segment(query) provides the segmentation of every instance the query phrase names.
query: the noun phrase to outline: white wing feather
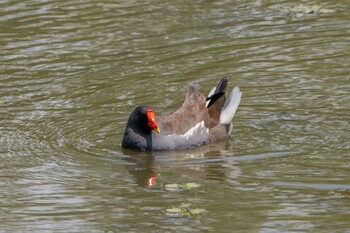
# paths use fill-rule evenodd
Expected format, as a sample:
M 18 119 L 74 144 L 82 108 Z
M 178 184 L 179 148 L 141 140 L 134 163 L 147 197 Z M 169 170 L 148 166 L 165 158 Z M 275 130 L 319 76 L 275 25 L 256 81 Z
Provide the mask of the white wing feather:
M 240 103 L 241 99 L 242 93 L 239 88 L 240 87 L 235 87 L 231 92 L 227 98 L 224 105 L 220 116 L 220 121 L 218 121 L 222 124 L 230 124 Z

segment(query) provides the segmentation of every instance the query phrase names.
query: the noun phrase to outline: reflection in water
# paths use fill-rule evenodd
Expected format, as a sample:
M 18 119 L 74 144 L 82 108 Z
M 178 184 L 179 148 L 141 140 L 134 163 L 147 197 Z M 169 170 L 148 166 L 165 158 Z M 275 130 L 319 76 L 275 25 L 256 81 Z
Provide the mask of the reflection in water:
M 157 168 L 156 166 L 155 159 L 151 152 L 136 152 L 131 150 L 123 149 L 123 154 L 128 155 L 128 157 L 125 157 L 124 160 L 128 161 L 126 168 L 129 172 L 135 179 L 137 184 L 141 187 L 147 187 L 151 189 L 156 187 L 156 179 L 158 175 L 156 172 Z
M 127 161 L 126 167 L 130 174 L 132 174 L 135 179 L 137 184 L 142 187 L 147 187 L 150 189 L 162 189 L 162 184 L 174 182 L 171 178 L 167 180 L 162 177 L 162 172 L 170 167 L 172 169 L 177 169 L 180 173 L 178 176 L 185 178 L 183 182 L 205 182 L 205 180 L 211 180 L 222 181 L 226 180 L 228 175 L 232 181 L 240 175 L 239 167 L 235 166 L 235 161 L 232 152 L 228 151 L 228 146 L 227 142 L 218 143 L 190 150 L 178 151 L 150 152 L 140 152 L 124 149 L 123 150 L 123 154 L 128 156 L 122 159 Z M 162 183 L 157 183 L 158 176 Z M 180 177 L 175 180 L 179 181 Z

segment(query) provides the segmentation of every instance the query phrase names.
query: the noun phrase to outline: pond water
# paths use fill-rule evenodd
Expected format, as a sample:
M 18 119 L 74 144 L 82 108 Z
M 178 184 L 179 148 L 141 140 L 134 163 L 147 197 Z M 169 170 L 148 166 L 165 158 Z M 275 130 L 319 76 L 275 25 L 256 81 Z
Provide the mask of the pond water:
M 350 4 L 348 0 L 332 1 L 301 1 L 305 5 L 320 4 L 331 11 L 295 13 L 284 10 L 300 4 L 289 1 L 227 0 L 165 1 L 33 1 L 6 0 L 0 2 L 0 178 L 1 232 L 244 232 L 350 232 Z M 151 105 L 159 116 L 177 109 L 182 103 L 188 85 L 194 85 L 206 94 L 224 76 L 229 77 L 229 87 L 239 86 L 244 94 L 234 121 L 233 137 L 227 141 L 191 150 L 159 153 L 136 153 L 122 150 L 120 146 L 126 121 L 133 108 L 139 105 Z M 166 210 L 184 203 L 191 203 L 193 208 L 206 209 L 205 213 L 198 216 L 168 217 Z M 201 187 L 173 190 L 165 188 L 170 184 L 183 185 L 196 183 Z

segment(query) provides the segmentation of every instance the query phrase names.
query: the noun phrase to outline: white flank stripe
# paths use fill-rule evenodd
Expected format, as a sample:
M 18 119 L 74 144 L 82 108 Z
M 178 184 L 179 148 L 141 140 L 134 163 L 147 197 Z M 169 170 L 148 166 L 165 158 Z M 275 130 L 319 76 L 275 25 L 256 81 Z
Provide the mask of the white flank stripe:
M 184 134 L 185 137 L 188 138 L 194 135 L 199 134 L 207 133 L 208 131 L 209 130 L 205 127 L 204 122 L 205 121 L 202 121 L 198 123 Z

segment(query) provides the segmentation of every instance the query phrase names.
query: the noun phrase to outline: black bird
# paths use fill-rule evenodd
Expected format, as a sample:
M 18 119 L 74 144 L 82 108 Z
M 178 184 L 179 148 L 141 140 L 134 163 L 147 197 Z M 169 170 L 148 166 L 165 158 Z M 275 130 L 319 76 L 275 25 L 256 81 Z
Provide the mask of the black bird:
M 192 86 L 188 88 L 183 105 L 177 111 L 170 115 L 161 117 L 156 122 L 156 116 L 155 112 L 152 108 L 145 106 L 138 107 L 131 113 L 126 126 L 124 137 L 122 143 L 123 148 L 141 151 L 158 151 L 186 149 L 196 147 L 204 144 L 211 143 L 223 140 L 229 137 L 232 131 L 232 124 L 231 122 L 240 102 L 242 94 L 236 86 L 226 98 L 225 93 L 228 81 L 225 77 L 211 91 L 207 97 L 200 93 L 197 89 Z

